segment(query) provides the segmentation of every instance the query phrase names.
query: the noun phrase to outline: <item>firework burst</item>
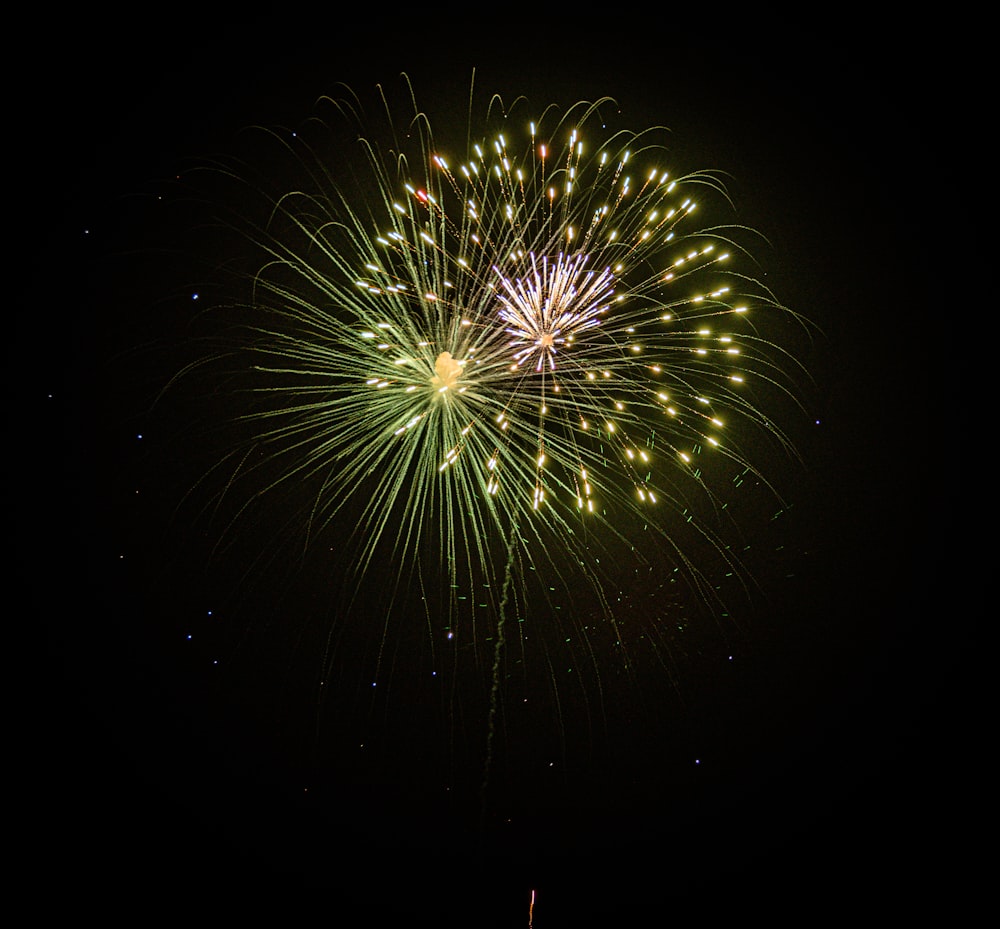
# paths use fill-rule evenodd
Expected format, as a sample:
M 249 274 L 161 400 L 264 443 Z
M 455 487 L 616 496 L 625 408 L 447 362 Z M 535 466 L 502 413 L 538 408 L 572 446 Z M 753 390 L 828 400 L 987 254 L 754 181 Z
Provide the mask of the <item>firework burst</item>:
M 686 581 L 702 601 L 716 599 L 716 580 L 701 562 L 704 549 L 717 555 L 720 573 L 739 573 L 737 548 L 727 536 L 726 493 L 747 475 L 767 485 L 749 449 L 762 440 L 795 454 L 759 397 L 794 395 L 796 363 L 767 333 L 797 319 L 756 280 L 746 244 L 754 233 L 717 217 L 731 208 L 719 175 L 708 171 L 673 176 L 658 131 L 608 133 L 602 119 L 615 108 L 610 99 L 545 110 L 534 119 L 492 98 L 481 126 L 471 121 L 463 144 L 433 136 L 429 120 L 414 108 L 401 131 L 389 120 L 384 140 L 372 132 L 354 97 L 328 101 L 335 119 L 313 121 L 297 133 L 270 130 L 266 136 L 294 160 L 299 182 L 283 192 L 227 164 L 224 172 L 265 204 L 258 223 L 243 209 L 235 223 L 260 259 L 249 272 L 251 298 L 228 309 L 235 321 L 210 363 L 237 372 L 245 404 L 234 420 L 244 438 L 226 461 L 225 495 L 241 499 L 230 532 L 257 506 L 295 500 L 292 521 L 304 542 L 334 538 L 355 580 L 374 577 L 394 595 L 412 581 L 444 590 L 439 628 L 493 642 L 505 614 L 527 614 L 531 573 L 542 591 L 568 590 L 608 617 L 607 578 L 637 560 Z M 461 629 L 459 593 L 465 588 L 490 617 Z M 359 140 L 330 146 L 323 135 L 331 125 L 363 127 Z M 348 149 L 347 166 L 333 167 Z

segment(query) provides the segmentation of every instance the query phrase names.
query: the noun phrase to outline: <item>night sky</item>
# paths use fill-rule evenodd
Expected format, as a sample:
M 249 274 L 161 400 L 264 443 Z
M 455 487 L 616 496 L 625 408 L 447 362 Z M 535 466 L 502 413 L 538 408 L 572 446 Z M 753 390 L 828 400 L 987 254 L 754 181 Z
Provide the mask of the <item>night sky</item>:
M 25 544 L 31 621 L 45 631 L 41 661 L 27 660 L 31 709 L 32 874 L 89 908 L 132 915 L 207 899 L 214 911 L 241 914 L 280 899 L 287 925 L 308 899 L 336 926 L 349 914 L 370 925 L 527 926 L 529 891 L 537 889 L 534 926 L 639 925 L 643 915 L 707 910 L 820 913 L 873 900 L 878 907 L 914 906 L 929 884 L 948 893 L 980 774 L 968 737 L 978 722 L 967 674 L 972 622 L 951 580 L 951 512 L 937 491 L 943 428 L 929 387 L 957 388 L 937 372 L 942 326 L 931 323 L 927 221 L 944 222 L 926 191 L 940 164 L 914 121 L 923 82 L 907 59 L 880 39 L 726 27 L 720 16 L 688 26 L 592 23 L 580 44 L 524 23 L 494 40 L 490 26 L 431 25 L 426 10 L 410 23 L 347 34 L 336 21 L 177 23 L 115 42 L 94 23 L 79 24 L 86 41 L 54 40 L 14 145 L 27 234 L 11 272 L 30 281 L 15 312 L 30 336 L 16 345 L 31 413 L 23 466 L 33 481 Z M 758 528 L 766 599 L 745 611 L 738 634 L 711 629 L 677 647 L 671 679 L 644 682 L 636 703 L 609 680 L 608 730 L 579 745 L 585 711 L 568 700 L 562 747 L 546 722 L 498 755 L 486 811 L 480 801 L 482 719 L 462 719 L 453 755 L 441 752 L 442 733 L 419 712 L 356 730 L 373 738 L 369 754 L 340 754 L 357 723 L 317 709 L 308 659 L 325 647 L 314 618 L 336 598 L 315 564 L 292 579 L 281 563 L 251 584 L 239 577 L 240 553 L 210 568 L 208 537 L 172 514 L 203 451 L 176 444 L 177 414 L 149 411 L 185 330 L 175 263 L 152 250 L 172 235 L 155 198 L 191 160 L 228 148 L 247 123 L 295 125 L 338 80 L 362 89 L 409 72 L 421 101 L 466 87 L 474 65 L 479 87 L 544 103 L 614 95 L 628 125 L 667 124 L 689 166 L 725 168 L 740 214 L 769 237 L 768 283 L 824 331 L 809 351 L 808 415 L 792 427 L 806 465 L 783 476 L 793 507 L 780 523 Z M 949 428 L 944 453 L 953 463 L 964 442 Z M 399 641 L 392 656 L 405 665 L 407 643 Z

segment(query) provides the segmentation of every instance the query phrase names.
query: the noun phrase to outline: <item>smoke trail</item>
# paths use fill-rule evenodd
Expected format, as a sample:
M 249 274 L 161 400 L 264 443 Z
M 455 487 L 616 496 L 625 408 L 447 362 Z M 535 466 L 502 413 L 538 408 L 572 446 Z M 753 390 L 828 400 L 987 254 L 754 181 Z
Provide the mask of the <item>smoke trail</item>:
M 500 602 L 492 675 L 488 721 L 486 751 L 481 789 L 481 817 L 485 820 L 486 808 L 486 798 L 492 761 L 495 724 L 500 682 L 500 663 L 504 645 L 505 617 L 512 578 L 515 552 L 515 541 L 517 537 L 517 521 L 512 523 L 508 542 L 507 558 Z

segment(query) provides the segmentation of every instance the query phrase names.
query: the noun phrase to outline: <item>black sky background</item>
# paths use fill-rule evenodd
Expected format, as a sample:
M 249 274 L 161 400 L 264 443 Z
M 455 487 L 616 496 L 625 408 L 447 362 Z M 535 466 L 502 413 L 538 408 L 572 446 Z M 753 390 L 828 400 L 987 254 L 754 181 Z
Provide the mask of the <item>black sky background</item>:
M 290 925 L 303 901 L 317 902 L 336 926 L 355 913 L 370 925 L 526 926 L 528 891 L 538 887 L 535 926 L 640 924 L 640 915 L 738 904 L 749 912 L 804 905 L 810 913 L 874 898 L 879 906 L 910 906 L 932 886 L 949 890 L 955 884 L 979 769 L 970 735 L 980 723 L 964 668 L 971 648 L 970 622 L 951 581 L 954 539 L 933 478 L 930 383 L 938 383 L 926 258 L 926 184 L 941 165 L 916 128 L 924 94 L 922 72 L 886 36 L 697 19 L 693 24 L 591 23 L 571 40 L 552 28 L 432 21 L 425 10 L 392 25 L 298 16 L 164 22 L 122 33 L 91 20 L 39 44 L 39 66 L 16 151 L 24 163 L 13 180 L 25 198 L 22 266 L 31 282 L 16 313 L 28 326 L 27 345 L 49 345 L 28 368 L 32 437 L 24 468 L 43 485 L 26 530 L 32 617 L 45 630 L 43 660 L 27 674 L 32 821 L 27 872 L 44 887 L 70 890 L 75 901 L 123 914 L 207 899 L 230 913 L 280 898 Z M 728 169 L 738 207 L 768 235 L 783 302 L 805 312 L 826 331 L 810 363 L 818 385 L 810 399 L 822 424 L 802 436 L 807 465 L 789 537 L 797 578 L 775 592 L 774 614 L 736 674 L 713 671 L 691 685 L 688 714 L 663 746 L 634 737 L 637 772 L 627 782 L 598 767 L 563 791 L 512 800 L 513 825 L 480 831 L 456 810 L 426 802 L 425 784 L 342 781 L 303 792 L 304 775 L 273 731 L 221 705 L 201 679 L 165 679 L 172 660 L 140 580 L 124 585 L 103 559 L 116 548 L 126 514 L 105 505 L 132 462 L 131 423 L 117 420 L 132 388 L 107 396 L 108 347 L 146 329 L 131 318 L 134 282 L 109 275 L 107 255 L 148 236 L 148 192 L 189 158 L 226 147 L 244 124 L 297 123 L 336 80 L 364 88 L 409 72 L 421 100 L 464 92 L 474 65 L 479 86 L 543 101 L 616 96 L 630 125 L 667 124 L 696 161 Z M 677 759 L 690 749 L 719 759 L 713 771 L 679 776 Z

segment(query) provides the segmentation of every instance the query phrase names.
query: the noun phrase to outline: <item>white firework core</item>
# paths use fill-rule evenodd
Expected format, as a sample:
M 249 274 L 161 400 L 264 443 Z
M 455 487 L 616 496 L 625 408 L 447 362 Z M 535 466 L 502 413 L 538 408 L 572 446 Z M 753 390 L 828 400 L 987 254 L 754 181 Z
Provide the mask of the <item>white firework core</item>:
M 456 388 L 462 367 L 453 357 L 450 351 L 444 351 L 437 356 L 434 365 L 435 374 L 432 380 L 432 385 L 436 387 L 442 392 Z
M 600 322 L 600 318 L 608 309 L 613 286 L 613 278 L 608 268 L 597 274 L 585 270 L 588 256 L 580 254 L 569 258 L 560 252 L 552 268 L 546 255 L 538 261 L 532 252 L 529 256 L 531 274 L 525 279 L 510 280 L 494 267 L 505 294 L 499 294 L 499 317 L 507 326 L 506 330 L 513 338 L 509 346 L 515 349 L 513 357 L 516 366 L 535 359 L 535 370 L 540 371 L 545 364 L 555 371 L 557 350 Z

